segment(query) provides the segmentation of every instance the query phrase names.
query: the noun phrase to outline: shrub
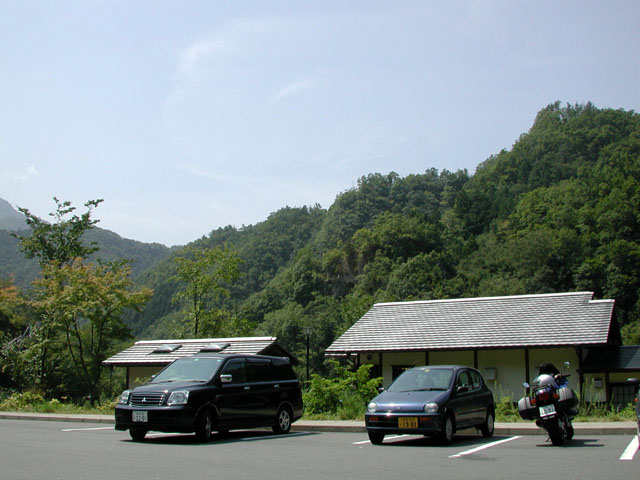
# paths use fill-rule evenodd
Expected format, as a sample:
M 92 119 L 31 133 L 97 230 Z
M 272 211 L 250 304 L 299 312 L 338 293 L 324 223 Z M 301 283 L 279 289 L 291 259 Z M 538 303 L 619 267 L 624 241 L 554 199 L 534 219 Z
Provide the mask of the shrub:
M 362 365 L 354 373 L 341 365 L 336 361 L 330 360 L 331 376 L 326 378 L 316 374 L 312 375 L 309 390 L 304 393 L 304 401 L 306 412 L 310 414 L 339 414 L 341 418 L 357 418 L 361 416 L 367 403 L 378 393 L 377 389 L 382 382 L 382 378 L 370 378 L 370 371 L 373 365 Z
M 26 409 L 35 405 L 40 405 L 46 402 L 40 394 L 28 391 L 20 393 L 15 393 L 0 403 L 0 410 L 17 411 Z

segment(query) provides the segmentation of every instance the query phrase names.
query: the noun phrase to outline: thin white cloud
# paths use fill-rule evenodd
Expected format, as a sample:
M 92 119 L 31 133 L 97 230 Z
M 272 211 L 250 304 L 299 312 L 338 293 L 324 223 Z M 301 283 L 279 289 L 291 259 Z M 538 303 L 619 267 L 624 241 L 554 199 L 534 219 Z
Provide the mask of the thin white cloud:
M 203 60 L 218 52 L 228 51 L 229 47 L 224 44 L 221 40 L 216 38 L 217 39 L 210 39 L 194 43 L 182 51 L 179 56 L 179 64 L 177 74 L 180 77 L 187 76 L 191 76 L 200 65 Z
M 271 98 L 268 103 L 276 103 L 292 95 L 298 94 L 300 92 L 309 89 L 313 87 L 315 82 L 311 79 L 306 77 L 299 77 L 291 83 L 285 86 L 278 91 L 278 93 Z
M 31 178 L 36 177 L 40 175 L 40 173 L 37 169 L 34 164 L 25 165 L 24 171 L 20 172 L 9 172 L 5 173 L 5 177 L 12 178 L 10 179 L 21 181 L 27 181 Z

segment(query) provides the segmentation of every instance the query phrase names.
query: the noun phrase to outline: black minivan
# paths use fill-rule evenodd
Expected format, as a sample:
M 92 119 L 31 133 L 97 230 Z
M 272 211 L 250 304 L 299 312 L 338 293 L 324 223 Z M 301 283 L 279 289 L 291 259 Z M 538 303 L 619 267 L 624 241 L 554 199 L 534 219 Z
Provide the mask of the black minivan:
M 142 441 L 148 431 L 195 433 L 199 441 L 210 441 L 212 431 L 225 432 L 233 429 L 271 426 L 275 433 L 286 433 L 290 430 L 291 424 L 302 416 L 303 408 L 301 385 L 294 373 L 288 358 L 254 355 L 210 353 L 199 353 L 192 356 L 177 359 L 162 370 L 147 383 L 122 393 L 115 410 L 115 430 L 128 430 L 133 440 Z

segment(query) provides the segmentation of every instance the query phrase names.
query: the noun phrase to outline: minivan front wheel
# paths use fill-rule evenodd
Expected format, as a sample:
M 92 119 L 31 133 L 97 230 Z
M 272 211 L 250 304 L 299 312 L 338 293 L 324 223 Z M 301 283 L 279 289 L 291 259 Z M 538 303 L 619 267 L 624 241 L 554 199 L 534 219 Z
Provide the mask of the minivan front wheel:
M 288 407 L 285 406 L 281 406 L 278 411 L 275 421 L 274 425 L 272 427 L 273 432 L 277 434 L 284 434 L 289 432 L 291 427 L 292 419 L 292 415 Z
M 195 427 L 195 434 L 198 441 L 203 442 L 208 442 L 211 440 L 212 432 L 212 421 L 211 410 L 206 409 L 198 415 L 196 420 Z

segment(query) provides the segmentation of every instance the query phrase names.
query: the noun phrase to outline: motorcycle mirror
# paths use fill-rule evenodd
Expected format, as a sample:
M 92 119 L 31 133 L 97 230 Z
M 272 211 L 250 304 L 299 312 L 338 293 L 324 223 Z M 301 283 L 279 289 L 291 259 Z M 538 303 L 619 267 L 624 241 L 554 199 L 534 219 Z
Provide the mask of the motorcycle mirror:
M 528 382 L 523 382 L 522 384 L 524 388 L 528 389 L 529 387 L 530 389 L 530 386 Z
M 569 361 L 565 361 L 564 364 L 565 369 L 568 369 L 570 367 L 570 363 Z

